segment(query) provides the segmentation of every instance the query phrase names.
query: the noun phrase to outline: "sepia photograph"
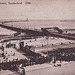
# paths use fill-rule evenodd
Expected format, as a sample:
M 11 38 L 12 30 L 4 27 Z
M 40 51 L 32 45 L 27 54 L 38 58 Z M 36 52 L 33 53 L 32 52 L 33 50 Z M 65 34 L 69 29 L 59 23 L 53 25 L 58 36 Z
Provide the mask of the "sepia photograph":
M 75 0 L 0 0 L 0 75 L 75 75 Z

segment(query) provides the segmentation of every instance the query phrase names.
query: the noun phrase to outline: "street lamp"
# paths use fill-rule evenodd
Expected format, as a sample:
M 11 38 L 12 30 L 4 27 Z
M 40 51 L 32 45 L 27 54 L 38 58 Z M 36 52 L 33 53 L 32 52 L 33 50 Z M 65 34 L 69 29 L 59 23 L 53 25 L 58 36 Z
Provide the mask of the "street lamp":
M 49 37 L 49 36 L 46 37 L 47 41 L 47 52 L 48 50 L 48 43 L 49 39 L 48 41 Z M 47 54 L 48 56 L 48 51 Z

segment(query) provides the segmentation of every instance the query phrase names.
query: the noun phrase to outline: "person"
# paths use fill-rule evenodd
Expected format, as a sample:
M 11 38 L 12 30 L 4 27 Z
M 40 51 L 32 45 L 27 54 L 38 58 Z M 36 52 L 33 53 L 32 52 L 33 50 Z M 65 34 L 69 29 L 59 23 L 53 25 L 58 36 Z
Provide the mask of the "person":
M 19 71 L 20 75 L 26 75 L 24 67 L 23 67 L 21 63 L 19 66 Z
M 1 70 L 1 59 L 0 61 L 0 72 Z
M 22 70 L 22 74 L 25 75 L 27 75 L 25 73 L 25 69 L 23 67 Z
M 2 50 L 4 53 L 4 46 L 2 44 Z
M 54 65 L 55 67 L 56 60 L 54 57 L 54 63 L 53 61 Z
M 54 60 L 53 61 L 55 67 L 56 59 L 55 54 L 54 56 Z

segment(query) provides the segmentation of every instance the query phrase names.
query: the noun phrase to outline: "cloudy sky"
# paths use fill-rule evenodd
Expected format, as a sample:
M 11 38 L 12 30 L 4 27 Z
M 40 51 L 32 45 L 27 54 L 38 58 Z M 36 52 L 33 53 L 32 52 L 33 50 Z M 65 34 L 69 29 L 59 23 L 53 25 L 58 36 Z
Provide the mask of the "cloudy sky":
M 3 3 L 7 3 L 7 5 L 5 4 L 0 4 L 0 19 L 26 19 L 28 17 L 30 19 L 75 19 L 75 0 L 0 0 L 0 3 L 5 2 Z M 22 4 L 8 4 L 8 2 L 12 3 L 13 2 L 22 2 Z M 30 4 L 26 4 L 26 2 L 30 2 Z

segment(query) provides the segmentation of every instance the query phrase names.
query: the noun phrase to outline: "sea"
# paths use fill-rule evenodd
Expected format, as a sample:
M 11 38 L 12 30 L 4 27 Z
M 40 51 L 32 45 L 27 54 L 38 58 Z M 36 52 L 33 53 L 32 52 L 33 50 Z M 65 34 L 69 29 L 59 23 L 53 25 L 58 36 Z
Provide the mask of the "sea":
M 59 27 L 61 29 L 75 29 L 75 20 L 30 20 L 26 21 L 20 21 L 16 22 L 18 21 L 5 23 L 7 25 L 18 27 L 24 28 L 28 28 L 37 29 L 51 27 Z

